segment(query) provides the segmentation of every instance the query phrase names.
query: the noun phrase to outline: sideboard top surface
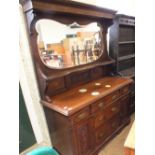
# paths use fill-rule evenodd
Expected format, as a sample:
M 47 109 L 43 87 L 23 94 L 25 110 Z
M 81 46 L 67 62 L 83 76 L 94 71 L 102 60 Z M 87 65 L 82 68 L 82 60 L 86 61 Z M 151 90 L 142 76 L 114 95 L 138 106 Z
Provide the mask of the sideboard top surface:
M 98 80 L 95 80 L 86 84 L 79 86 L 63 93 L 55 96 L 51 97 L 51 102 L 41 101 L 45 107 L 47 107 L 64 115 L 67 116 L 71 115 L 85 107 L 89 105 L 116 90 L 121 88 L 126 85 L 132 83 L 132 80 L 127 78 L 115 77 L 106 77 Z M 78 91 L 81 89 L 86 89 L 87 91 L 82 93 Z M 92 92 L 96 92 L 100 94 L 93 97 Z M 104 87 L 107 85 L 112 87 L 108 87 L 110 88 Z M 98 85 L 99 83 L 102 85 Z M 96 83 L 97 85 L 95 85 Z

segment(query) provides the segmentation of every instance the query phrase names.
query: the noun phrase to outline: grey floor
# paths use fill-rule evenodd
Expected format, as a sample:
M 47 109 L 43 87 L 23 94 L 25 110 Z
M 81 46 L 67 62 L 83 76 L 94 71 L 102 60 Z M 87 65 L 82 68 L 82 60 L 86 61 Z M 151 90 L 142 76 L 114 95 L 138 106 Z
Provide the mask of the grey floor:
M 124 155 L 124 146 L 125 140 L 128 134 L 133 122 L 135 117 L 134 115 L 135 114 L 131 115 L 131 123 L 122 130 L 121 133 L 120 133 L 113 139 L 102 149 L 98 155 Z

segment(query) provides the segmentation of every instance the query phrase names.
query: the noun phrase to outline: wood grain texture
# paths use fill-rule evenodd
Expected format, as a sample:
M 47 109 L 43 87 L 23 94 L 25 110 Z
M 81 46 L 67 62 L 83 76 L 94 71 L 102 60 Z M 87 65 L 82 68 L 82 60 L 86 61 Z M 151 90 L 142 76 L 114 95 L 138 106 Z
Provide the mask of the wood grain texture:
M 107 77 L 99 80 L 103 85 L 108 82 L 112 82 L 111 85 L 112 86 L 108 92 L 102 86 L 98 86 L 101 88 L 93 88 L 93 90 L 98 90 L 103 91 L 102 97 L 95 102 L 90 102 L 93 100 L 88 98 L 88 93 L 81 101 L 81 96 L 77 96 L 75 92 L 79 87 L 74 88 L 72 91 L 68 91 L 56 96 L 50 98 L 52 99 L 59 100 L 58 105 L 68 106 L 69 105 L 73 107 L 72 113 L 65 113 L 64 109 L 61 111 L 44 105 L 45 112 L 48 124 L 51 137 L 54 147 L 58 149 L 61 155 L 67 155 L 65 154 L 72 155 L 97 155 L 101 148 L 122 129 L 126 125 L 130 122 L 129 116 L 130 92 L 128 89 L 132 82 L 132 80 L 118 77 Z M 94 81 L 82 86 L 88 86 L 88 88 L 94 87 Z M 99 101 L 108 101 L 108 103 L 104 105 L 95 103 L 103 103 Z M 75 111 L 76 104 L 81 107 Z M 85 104 L 86 101 L 89 101 L 89 104 Z M 115 98 L 112 97 L 119 93 Z M 97 105 L 99 107 L 94 110 Z M 58 99 L 60 95 L 60 100 Z
M 54 12 L 70 13 L 75 14 L 86 15 L 94 17 L 98 17 L 113 18 L 116 12 L 115 10 L 112 10 L 99 7 L 92 5 L 85 4 L 78 2 L 70 1 L 52 0 L 53 1 L 47 0 L 42 1 L 40 0 L 33 0 L 32 3 L 33 4 L 26 5 L 25 3 L 25 11 L 27 11 L 33 8 L 36 10 L 45 11 L 50 13 L 56 11 Z
M 104 78 L 90 82 L 87 84 L 82 85 L 65 92 L 65 93 L 60 94 L 52 97 L 50 98 L 52 102 L 49 102 L 51 103 L 42 100 L 43 105 L 51 109 L 61 113 L 67 116 L 74 114 L 74 113 L 83 108 L 95 102 L 100 99 L 116 90 L 121 88 L 126 85 L 132 83 L 132 81 L 133 80 L 124 78 L 116 77 L 106 77 Z M 80 93 L 78 90 L 82 88 L 87 89 L 87 92 L 83 93 Z M 96 91 L 100 93 L 98 96 L 94 96 L 90 94 L 94 91 Z M 106 84 L 111 85 L 111 88 L 105 88 L 105 85 L 108 85 Z M 101 86 L 95 86 L 95 83 L 101 83 Z M 108 100 L 112 98 L 110 96 L 110 98 Z

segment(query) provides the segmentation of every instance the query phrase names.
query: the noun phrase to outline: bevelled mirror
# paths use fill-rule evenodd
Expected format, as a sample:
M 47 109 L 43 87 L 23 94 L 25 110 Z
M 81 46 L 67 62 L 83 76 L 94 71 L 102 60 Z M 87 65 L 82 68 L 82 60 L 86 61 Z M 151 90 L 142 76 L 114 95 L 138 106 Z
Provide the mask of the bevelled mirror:
M 103 51 L 103 47 L 101 48 L 103 40 L 102 41 L 102 36 L 101 29 L 96 22 L 91 23 L 86 25 L 80 25 L 79 23 L 75 22 L 72 23 L 68 25 L 63 24 L 53 20 L 45 19 L 40 19 L 36 24 L 36 29 L 38 33 L 37 43 L 38 47 L 39 54 L 42 61 L 47 67 L 52 68 L 62 69 L 90 63 L 96 61 L 101 56 Z

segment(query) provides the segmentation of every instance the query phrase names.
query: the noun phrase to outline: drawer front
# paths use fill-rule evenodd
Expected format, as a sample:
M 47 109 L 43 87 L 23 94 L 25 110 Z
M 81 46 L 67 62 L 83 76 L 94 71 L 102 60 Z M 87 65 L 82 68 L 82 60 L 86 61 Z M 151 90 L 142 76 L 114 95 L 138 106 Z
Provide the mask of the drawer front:
M 119 113 L 121 108 L 120 106 L 120 102 L 118 101 L 116 102 L 115 102 L 108 106 L 105 110 L 105 120 L 109 120 L 111 118 L 115 115 Z
M 93 104 L 92 103 L 91 111 L 94 112 L 98 110 L 102 110 L 103 109 L 109 104 L 113 102 L 119 98 L 119 91 L 116 91 L 106 96 L 102 99 Z
M 93 125 L 95 129 L 99 127 L 103 124 L 105 120 L 105 115 L 103 110 L 102 112 L 100 112 L 95 116 L 94 121 L 94 125 Z
M 116 91 L 105 97 L 106 102 L 106 106 L 107 105 L 115 101 L 119 98 L 119 90 Z
M 121 95 L 125 95 L 129 93 L 130 91 L 130 85 L 129 85 L 127 86 L 126 86 L 120 89 L 120 93 Z
M 89 118 L 90 112 L 89 107 L 87 107 L 85 108 L 79 112 L 72 116 L 72 119 L 71 117 L 73 124 L 74 124 L 87 119 Z
M 54 95 L 65 90 L 65 83 L 64 78 L 60 78 L 53 80 L 47 83 L 47 87 L 46 90 L 48 95 L 51 96 L 49 95 Z
M 91 106 L 91 111 L 93 112 L 97 112 L 95 111 L 100 110 L 104 109 L 104 108 L 106 105 L 105 99 L 104 98 L 100 100 L 95 103 L 94 102 Z
M 97 145 L 103 142 L 104 142 L 104 141 L 108 136 L 107 132 L 108 134 L 107 130 L 108 132 L 107 127 L 105 124 L 104 126 L 103 126 L 97 130 L 96 129 L 95 136 L 95 144 Z

